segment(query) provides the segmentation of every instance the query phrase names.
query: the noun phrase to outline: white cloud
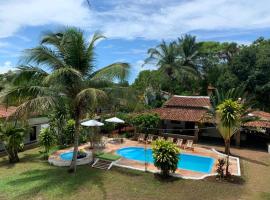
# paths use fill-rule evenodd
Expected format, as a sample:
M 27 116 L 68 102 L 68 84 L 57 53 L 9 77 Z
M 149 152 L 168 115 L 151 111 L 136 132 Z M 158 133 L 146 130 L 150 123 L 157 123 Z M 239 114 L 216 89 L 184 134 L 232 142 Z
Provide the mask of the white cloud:
M 11 70 L 15 70 L 15 68 L 10 61 L 7 61 L 3 63 L 3 65 L 0 64 L 0 74 L 6 73 L 7 72 Z
M 131 70 L 135 72 L 135 73 L 139 73 L 140 71 L 147 70 L 155 70 L 158 68 L 154 65 L 149 64 L 145 64 L 144 60 L 139 60 L 132 66 L 134 70 Z
M 10 1 L 0 1 L 0 37 L 7 37 L 13 35 L 23 27 L 45 25 L 49 24 L 68 25 L 75 25 L 91 32 L 99 30 L 109 37 L 132 39 L 136 37 L 141 37 L 147 39 L 155 39 L 160 40 L 161 38 L 168 39 L 177 37 L 184 33 L 199 30 L 216 31 L 233 29 L 246 30 L 261 28 L 270 28 L 270 0 L 264 0 L 257 1 L 251 0 L 166 0 L 128 0 L 96 1 L 89 10 L 84 0 L 10 0 Z M 100 4 L 102 6 L 94 6 Z
M 17 0 L 12 0 L 8 1 L 0 1 L 0 25 L 1 23 L 0 37 L 6 37 L 10 36 L 14 34 L 21 28 L 28 26 L 35 26 L 51 24 L 70 25 L 85 26 L 91 25 L 91 20 L 90 22 L 91 15 L 88 11 L 88 9 L 82 5 L 83 0 L 23 0 L 25 1 Z

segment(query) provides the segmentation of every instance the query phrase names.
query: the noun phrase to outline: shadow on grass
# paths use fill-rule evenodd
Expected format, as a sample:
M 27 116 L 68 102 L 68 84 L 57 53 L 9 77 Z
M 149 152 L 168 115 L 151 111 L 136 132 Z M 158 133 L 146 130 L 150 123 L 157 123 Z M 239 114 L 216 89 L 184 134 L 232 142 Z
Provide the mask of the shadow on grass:
M 136 177 L 141 176 L 146 172 L 135 170 L 122 168 L 120 167 L 113 167 L 112 169 L 117 172 L 122 174 L 127 175 L 131 177 Z
M 160 182 L 165 183 L 169 183 L 181 180 L 183 180 L 183 179 L 171 176 L 165 177 L 163 176 L 159 173 L 155 173 L 154 175 L 155 179 L 159 181 Z
M 239 185 L 243 185 L 247 182 L 246 181 L 243 177 L 236 176 L 232 176 L 229 178 L 220 180 L 215 178 L 217 177 L 215 176 L 212 176 L 205 178 L 204 181 L 208 181 L 218 183 L 226 183 Z
M 84 166 L 82 167 L 78 167 L 78 170 L 76 174 L 70 174 L 67 172 L 67 168 L 57 168 L 55 167 L 47 169 L 36 169 L 27 171 L 22 173 L 17 177 L 6 183 L 11 187 L 21 190 L 22 193 L 16 194 L 15 198 L 25 199 L 35 197 L 36 195 L 52 193 L 59 198 L 64 198 L 72 194 L 76 194 L 76 191 L 86 186 L 90 188 L 93 186 L 97 186 L 101 190 L 103 195 L 103 199 L 106 199 L 107 197 L 106 191 L 103 184 L 103 177 L 104 171 L 93 169 L 88 166 Z
M 241 156 L 237 156 L 241 159 L 255 164 L 262 165 L 267 167 L 270 165 L 262 161 L 260 161 L 246 157 Z
M 19 159 L 20 159 L 19 163 L 25 163 L 36 162 L 34 163 L 39 162 L 47 162 L 47 160 L 42 159 L 40 154 L 39 153 L 35 154 L 34 154 L 22 153 L 24 154 L 19 154 Z M 0 158 L 0 167 L 4 167 L 8 169 L 14 168 L 17 163 L 9 163 L 9 160 L 7 156 Z

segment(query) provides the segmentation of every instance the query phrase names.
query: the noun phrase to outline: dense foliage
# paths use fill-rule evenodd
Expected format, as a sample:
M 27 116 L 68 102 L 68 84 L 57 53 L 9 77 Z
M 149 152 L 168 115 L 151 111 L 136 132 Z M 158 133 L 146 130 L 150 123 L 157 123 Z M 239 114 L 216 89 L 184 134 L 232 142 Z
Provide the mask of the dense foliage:
M 149 56 L 145 63 L 157 66 L 157 70 L 151 70 L 141 71 L 134 83 L 133 87 L 144 93 L 149 87 L 158 93 L 162 94 L 161 91 L 169 92 L 173 94 L 186 95 L 206 95 L 209 84 L 221 91 L 227 91 L 233 88 L 239 87 L 244 88 L 248 96 L 253 98 L 255 102 L 255 106 L 263 110 L 270 110 L 270 59 L 270 41 L 263 38 L 258 39 L 249 45 L 240 45 L 236 43 L 224 43 L 209 41 L 201 42 L 197 42 L 195 37 L 188 35 L 170 43 L 163 42 L 155 48 L 148 49 Z M 153 107 L 156 105 L 152 103 Z
M 180 149 L 173 143 L 165 140 L 157 140 L 153 143 L 152 147 L 153 151 L 154 165 L 161 170 L 162 175 L 166 177 L 167 176 L 168 176 L 170 172 L 175 172 L 176 168 L 177 170 L 177 166 L 179 159 L 178 154 L 180 153 Z
M 158 128 L 160 124 L 160 118 L 157 114 L 145 113 L 146 114 L 135 115 L 132 119 L 131 123 L 137 128 L 141 128 L 139 129 L 144 130 L 146 131 L 148 128 L 150 132 L 152 128 L 153 129 Z

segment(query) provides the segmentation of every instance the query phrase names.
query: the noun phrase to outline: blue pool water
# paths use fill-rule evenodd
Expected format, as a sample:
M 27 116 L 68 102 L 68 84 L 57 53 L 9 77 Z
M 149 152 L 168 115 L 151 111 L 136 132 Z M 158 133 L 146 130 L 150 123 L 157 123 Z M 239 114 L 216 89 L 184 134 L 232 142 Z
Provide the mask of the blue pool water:
M 69 161 L 72 160 L 73 154 L 73 152 L 68 152 L 60 154 L 60 157 L 61 159 Z
M 186 170 L 189 170 L 197 172 L 206 173 L 210 173 L 212 169 L 214 163 L 214 159 L 210 157 L 206 157 L 202 156 L 187 154 L 179 154 L 179 157 L 178 168 Z M 147 149 L 145 153 L 144 148 L 140 147 L 128 147 L 126 148 L 122 148 L 117 150 L 116 153 L 121 156 L 127 159 L 135 160 L 140 162 L 144 162 L 146 161 L 149 163 L 154 163 L 154 160 L 152 154 L 152 149 Z

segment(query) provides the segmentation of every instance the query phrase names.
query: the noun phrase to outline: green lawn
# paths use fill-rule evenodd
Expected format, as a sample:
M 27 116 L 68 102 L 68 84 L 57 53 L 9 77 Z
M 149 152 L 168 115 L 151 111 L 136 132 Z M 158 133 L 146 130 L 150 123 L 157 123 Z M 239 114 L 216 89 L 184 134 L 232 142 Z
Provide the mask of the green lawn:
M 104 171 L 90 168 L 89 166 L 82 166 L 78 168 L 77 174 L 68 174 L 66 168 L 60 168 L 51 166 L 45 161 L 41 160 L 38 151 L 41 149 L 33 149 L 20 154 L 21 162 L 15 165 L 9 165 L 6 159 L 0 158 L 0 199 L 69 199 L 114 200 L 151 200 L 186 199 L 184 200 L 193 199 L 233 199 L 270 199 L 270 156 L 262 156 L 261 161 L 254 162 L 253 160 L 243 160 L 243 167 L 245 183 L 241 185 L 237 184 L 221 183 L 214 181 L 206 180 L 198 181 L 177 179 L 166 182 L 160 180 L 150 173 L 146 173 L 118 168 L 113 168 L 109 171 Z

